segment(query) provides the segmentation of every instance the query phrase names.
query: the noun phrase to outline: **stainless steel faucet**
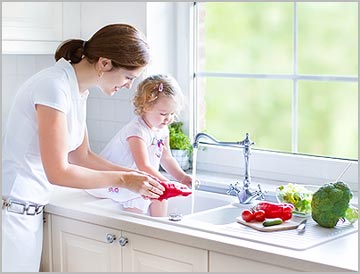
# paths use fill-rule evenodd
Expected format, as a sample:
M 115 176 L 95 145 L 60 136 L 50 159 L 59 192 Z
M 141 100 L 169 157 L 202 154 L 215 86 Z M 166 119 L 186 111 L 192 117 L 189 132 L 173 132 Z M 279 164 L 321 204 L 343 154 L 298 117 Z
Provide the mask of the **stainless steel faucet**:
M 243 187 L 240 187 L 238 182 L 233 185 L 231 183 L 227 192 L 229 194 L 230 194 L 234 192 L 238 198 L 240 203 L 243 204 L 248 204 L 252 202 L 254 200 L 259 199 L 264 200 L 265 198 L 264 192 L 262 190 L 260 184 L 256 185 L 258 186 L 258 190 L 252 191 L 251 192 L 249 184 L 248 186 L 243 185 Z
M 194 139 L 193 147 L 198 149 L 199 141 L 204 138 L 212 141 L 212 143 L 202 142 L 202 144 L 206 144 L 223 146 L 238 147 L 242 147 L 245 161 L 245 171 L 244 175 L 243 184 L 241 188 L 237 183 L 234 185 L 230 184 L 229 188 L 227 192 L 229 194 L 235 192 L 241 204 L 245 204 L 250 203 L 254 200 L 259 198 L 264 199 L 264 194 L 261 188 L 259 183 L 257 188 L 260 190 L 252 191 L 250 189 L 250 185 L 251 181 L 250 172 L 249 158 L 250 154 L 251 146 L 255 144 L 254 142 L 250 140 L 248 132 L 244 140 L 235 142 L 225 142 L 219 141 L 211 135 L 201 132 L 196 135 Z

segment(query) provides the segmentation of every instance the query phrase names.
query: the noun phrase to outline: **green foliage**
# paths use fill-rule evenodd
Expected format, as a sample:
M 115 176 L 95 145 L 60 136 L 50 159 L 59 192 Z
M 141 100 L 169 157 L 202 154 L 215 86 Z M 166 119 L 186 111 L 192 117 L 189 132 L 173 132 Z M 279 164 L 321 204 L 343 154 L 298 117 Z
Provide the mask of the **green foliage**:
M 346 183 L 342 182 L 337 182 L 335 183 L 329 183 L 325 184 L 318 190 L 313 194 L 311 205 L 312 213 L 312 217 L 319 225 L 324 227 L 331 228 L 335 227 L 337 223 L 340 219 L 348 218 L 347 220 L 352 223 L 358 218 L 357 208 L 354 214 L 354 207 L 350 206 L 349 203 L 353 195 L 349 187 Z M 348 210 L 350 207 L 352 210 L 350 213 Z
M 189 156 L 192 154 L 193 148 L 189 137 L 182 132 L 182 127 L 183 123 L 181 122 L 175 122 L 168 126 L 169 130 L 169 140 L 170 148 L 172 149 L 185 150 L 187 151 Z

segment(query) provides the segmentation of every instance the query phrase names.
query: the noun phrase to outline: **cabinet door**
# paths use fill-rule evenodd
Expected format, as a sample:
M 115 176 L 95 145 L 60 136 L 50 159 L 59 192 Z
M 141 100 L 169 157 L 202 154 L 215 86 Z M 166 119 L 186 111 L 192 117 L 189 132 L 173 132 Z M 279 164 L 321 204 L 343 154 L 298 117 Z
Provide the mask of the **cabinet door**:
M 123 237 L 128 239 L 128 243 L 123 248 L 123 271 L 126 272 L 194 272 L 207 272 L 208 257 L 207 250 L 187 246 L 154 238 L 126 232 L 123 232 Z
M 121 263 L 122 249 L 118 244 L 117 239 L 110 244 L 107 235 L 118 237 L 122 234 L 119 231 L 101 226 L 53 215 L 52 220 L 53 262 L 53 271 L 58 272 L 102 272 L 121 271 Z
M 79 38 L 80 32 L 80 3 L 50 2 L 7 2 L 2 4 L 2 44 L 3 54 L 53 54 L 61 41 L 71 38 Z
M 62 2 L 53 3 L 43 2 L 35 2 L 31 3 L 21 2 L 14 2 L 12 3 L 8 2 L 3 4 L 3 35 L 2 40 L 50 40 L 55 40 L 60 41 L 62 37 L 62 30 L 61 26 L 62 18 Z
M 209 272 L 260 272 L 264 273 L 269 272 L 290 272 L 295 271 L 288 268 L 267 264 L 253 260 L 248 259 L 224 254 L 210 251 L 209 254 Z

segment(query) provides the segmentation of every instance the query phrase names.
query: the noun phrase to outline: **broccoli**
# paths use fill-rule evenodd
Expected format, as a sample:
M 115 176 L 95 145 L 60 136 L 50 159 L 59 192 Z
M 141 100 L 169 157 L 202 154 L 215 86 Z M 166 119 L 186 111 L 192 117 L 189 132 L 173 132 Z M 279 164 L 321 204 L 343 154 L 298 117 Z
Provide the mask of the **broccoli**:
M 349 187 L 346 183 L 342 182 L 336 182 L 334 183 L 329 183 L 325 184 L 316 191 L 313 195 L 311 205 L 311 209 L 312 217 L 320 226 L 324 227 L 331 228 L 335 227 L 339 219 L 347 219 L 351 223 L 355 222 L 358 218 L 358 209 L 354 207 L 349 205 L 349 203 L 353 195 Z

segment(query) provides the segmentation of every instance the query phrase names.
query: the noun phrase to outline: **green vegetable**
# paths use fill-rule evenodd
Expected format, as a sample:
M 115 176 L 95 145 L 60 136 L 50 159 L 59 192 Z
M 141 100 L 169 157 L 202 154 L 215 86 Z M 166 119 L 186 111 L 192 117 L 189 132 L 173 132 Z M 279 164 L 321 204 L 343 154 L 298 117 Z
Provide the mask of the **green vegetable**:
M 270 226 L 282 224 L 282 222 L 283 222 L 281 218 L 274 218 L 272 219 L 268 219 L 263 222 L 263 226 L 265 227 L 269 227 Z
M 168 126 L 169 130 L 169 144 L 171 149 L 186 150 L 188 153 L 189 158 L 192 154 L 193 148 L 189 137 L 183 133 L 182 128 L 183 123 L 181 122 L 174 122 Z
M 303 214 L 305 215 L 310 213 L 311 209 L 312 191 L 308 190 L 307 188 L 301 185 L 289 183 L 290 184 L 288 184 L 284 186 L 283 185 L 278 187 L 278 196 L 281 201 L 282 202 L 289 203 L 293 204 L 295 208 L 293 212 L 296 213 Z
M 351 224 L 357 221 L 358 219 L 358 209 L 355 207 L 351 205 L 350 205 L 346 211 L 345 214 L 344 218 L 350 222 Z
M 325 184 L 318 190 L 313 194 L 311 205 L 312 213 L 312 217 L 319 225 L 324 227 L 331 228 L 335 227 L 338 221 L 346 219 L 351 223 L 355 222 L 358 218 L 358 209 L 348 204 L 353 196 L 353 195 L 349 187 L 346 183 L 342 182 L 337 182 L 333 183 L 329 183 Z

